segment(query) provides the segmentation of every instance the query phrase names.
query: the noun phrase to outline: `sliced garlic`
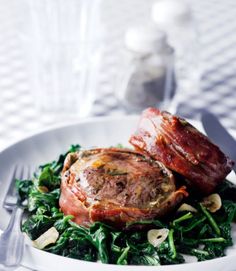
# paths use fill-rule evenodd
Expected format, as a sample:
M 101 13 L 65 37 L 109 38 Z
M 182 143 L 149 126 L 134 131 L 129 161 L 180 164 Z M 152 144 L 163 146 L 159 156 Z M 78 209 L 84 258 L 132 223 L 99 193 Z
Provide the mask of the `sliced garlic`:
M 161 229 L 153 229 L 148 231 L 147 236 L 148 242 L 154 246 L 154 247 L 158 247 L 165 241 L 168 236 L 169 232 L 169 230 L 165 228 Z
M 203 198 L 202 202 L 201 202 L 204 207 L 208 210 L 213 213 L 220 209 L 222 205 L 221 196 L 220 198 L 219 194 L 215 193 L 213 194 L 212 194 L 204 198 Z
M 59 236 L 59 232 L 57 231 L 55 227 L 52 227 L 49 229 L 40 236 L 35 240 L 33 242 L 33 246 L 39 249 L 42 249 L 46 247 L 47 245 L 52 244 L 56 242 Z
M 197 209 L 196 209 L 192 206 L 188 204 L 184 203 L 178 208 L 177 212 L 187 211 L 190 212 L 197 212 Z

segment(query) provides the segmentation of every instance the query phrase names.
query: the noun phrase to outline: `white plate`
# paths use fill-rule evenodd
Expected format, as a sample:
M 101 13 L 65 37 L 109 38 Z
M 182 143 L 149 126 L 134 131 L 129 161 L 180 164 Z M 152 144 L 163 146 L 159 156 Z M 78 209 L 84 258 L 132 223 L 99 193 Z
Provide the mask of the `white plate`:
M 37 165 L 55 159 L 61 153 L 67 150 L 70 145 L 78 143 L 84 147 L 99 146 L 107 147 L 119 143 L 121 143 L 128 146 L 128 138 L 135 129 L 137 124 L 137 117 L 133 116 L 126 117 L 110 118 L 99 118 L 87 120 L 82 122 L 55 128 L 39 133 L 12 145 L 0 153 L 0 206 L 2 207 L 2 202 L 8 186 L 8 175 L 12 165 L 20 163 Z M 188 271 L 211 270 L 218 271 L 222 270 L 227 271 L 231 271 L 235 270 L 236 254 L 236 246 L 232 247 L 228 250 L 228 256 L 216 259 L 198 263 L 192 263 L 176 265 L 155 267 L 147 266 L 125 266 L 107 265 L 99 263 L 92 263 L 63 257 L 55 255 L 39 250 L 27 245 L 22 263 L 23 266 L 43 271 L 53 270 L 62 271 L 66 270 L 73 271 L 83 270 L 90 271 L 138 271 L 142 270 L 147 271 Z M 1 207 L 0 208 L 0 229 L 6 228 L 9 218 L 9 214 Z M 233 233 L 236 244 L 236 229 Z M 198 123 L 195 122 L 194 125 L 201 129 Z

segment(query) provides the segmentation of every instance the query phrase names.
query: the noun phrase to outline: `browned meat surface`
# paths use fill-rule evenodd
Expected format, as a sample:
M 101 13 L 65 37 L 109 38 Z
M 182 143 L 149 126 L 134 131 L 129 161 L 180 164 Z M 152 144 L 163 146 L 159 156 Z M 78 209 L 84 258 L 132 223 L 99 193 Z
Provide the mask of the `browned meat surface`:
M 145 219 L 150 219 L 164 215 L 176 206 L 182 199 L 187 194 L 183 187 L 177 191 L 174 178 L 171 172 L 163 164 L 145 156 L 138 152 L 126 149 L 109 148 L 105 149 L 96 149 L 84 151 L 77 153 L 69 154 L 66 159 L 63 171 L 60 201 L 60 207 L 65 214 L 71 214 L 75 216 L 75 222 L 84 225 L 88 225 L 95 221 L 103 221 L 122 226 L 125 222 L 137 221 Z
M 208 194 L 212 192 L 219 183 L 222 182 L 227 175 L 232 170 L 233 163 L 224 153 L 205 136 L 185 120 L 166 112 L 161 112 L 157 109 L 153 108 L 149 108 L 143 112 L 137 130 L 134 135 L 131 135 L 130 142 L 137 150 L 145 153 L 164 164 L 168 168 L 179 173 L 187 178 L 190 185 L 204 194 Z

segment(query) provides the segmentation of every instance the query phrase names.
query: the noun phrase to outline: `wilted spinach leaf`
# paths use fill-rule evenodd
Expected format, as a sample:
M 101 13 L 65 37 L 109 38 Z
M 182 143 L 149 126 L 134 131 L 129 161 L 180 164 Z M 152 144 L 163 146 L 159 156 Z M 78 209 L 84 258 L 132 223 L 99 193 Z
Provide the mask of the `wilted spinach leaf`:
M 44 215 L 33 215 L 27 219 L 22 226 L 22 231 L 24 232 L 33 240 L 37 239 L 40 235 L 47 231 L 50 227 L 52 227 L 55 222 L 55 220 L 48 216 Z
M 49 212 L 50 212 L 51 208 L 56 207 L 58 208 L 59 206 L 59 202 L 58 204 L 60 193 L 60 188 L 56 189 L 51 192 L 46 192 L 44 193 L 39 191 L 35 189 L 30 192 L 28 200 L 28 209 L 30 212 L 37 211 L 38 208 L 42 206 Z
M 31 180 L 24 180 L 16 179 L 16 186 L 20 199 L 22 202 L 26 199 L 28 198 L 29 194 L 33 187 L 33 181 Z

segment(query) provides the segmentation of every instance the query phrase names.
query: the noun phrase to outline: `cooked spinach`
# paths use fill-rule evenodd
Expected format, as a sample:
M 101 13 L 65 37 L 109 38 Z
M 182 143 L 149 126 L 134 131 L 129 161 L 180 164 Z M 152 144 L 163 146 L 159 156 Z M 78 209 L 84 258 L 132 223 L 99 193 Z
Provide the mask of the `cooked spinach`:
M 227 180 L 226 180 L 220 184 L 217 188 L 217 192 L 218 192 L 222 199 L 227 200 L 229 200 L 235 203 L 236 203 L 236 185 Z
M 37 214 L 30 216 L 24 223 L 22 226 L 22 231 L 26 232 L 27 235 L 33 240 L 37 239 L 40 235 L 47 231 L 50 227 L 52 227 L 55 221 L 51 216 L 48 216 L 40 214 L 36 215 Z
M 96 248 L 92 245 L 90 241 L 87 237 L 87 232 L 78 228 L 74 226 L 72 226 L 65 229 L 60 236 L 56 244 L 45 249 L 45 250 L 49 252 L 67 257 L 90 261 L 96 261 L 97 259 L 97 253 Z
M 26 199 L 27 199 L 29 194 L 32 189 L 33 185 L 34 185 L 33 180 L 24 180 L 16 179 L 16 187 L 20 198 L 22 202 Z
M 23 224 L 21 229 L 33 240 L 37 239 L 43 233 L 53 226 L 58 230 L 59 236 L 55 244 L 48 245 L 45 249 L 45 251 L 68 257 L 90 261 L 95 261 L 99 260 L 104 263 L 109 263 L 123 265 L 156 265 L 177 264 L 185 262 L 182 254 L 186 254 L 196 256 L 199 262 L 201 261 L 223 256 L 226 248 L 232 245 L 231 230 L 231 223 L 236 220 L 236 186 L 227 181 L 221 184 L 218 188 L 218 192 L 222 199 L 222 208 L 215 213 L 210 213 L 203 205 L 199 204 L 199 199 L 196 197 L 189 197 L 186 201 L 194 207 L 197 211 L 196 213 L 185 212 L 179 212 L 166 219 L 161 220 L 142 221 L 128 224 L 122 231 L 100 222 L 96 222 L 88 228 L 77 225 L 72 221 L 74 216 L 68 215 L 64 215 L 59 208 L 60 187 L 61 177 L 60 175 L 66 155 L 71 152 L 78 151 L 81 147 L 78 145 L 74 145 L 64 154 L 60 155 L 58 159 L 52 162 L 40 166 L 33 176 L 32 180 L 17 180 L 16 184 L 21 201 L 28 200 L 28 208 L 29 216 Z M 147 230 L 165 228 L 169 229 L 168 237 L 159 247 L 155 247 L 147 241 Z
M 51 208 L 55 207 L 59 207 L 58 203 L 60 194 L 60 189 L 58 188 L 50 192 L 43 192 L 43 193 L 36 189 L 32 189 L 30 193 L 29 192 L 28 203 L 28 209 L 30 212 L 37 211 L 38 208 L 42 207 L 46 210 L 44 211 L 50 213 Z

